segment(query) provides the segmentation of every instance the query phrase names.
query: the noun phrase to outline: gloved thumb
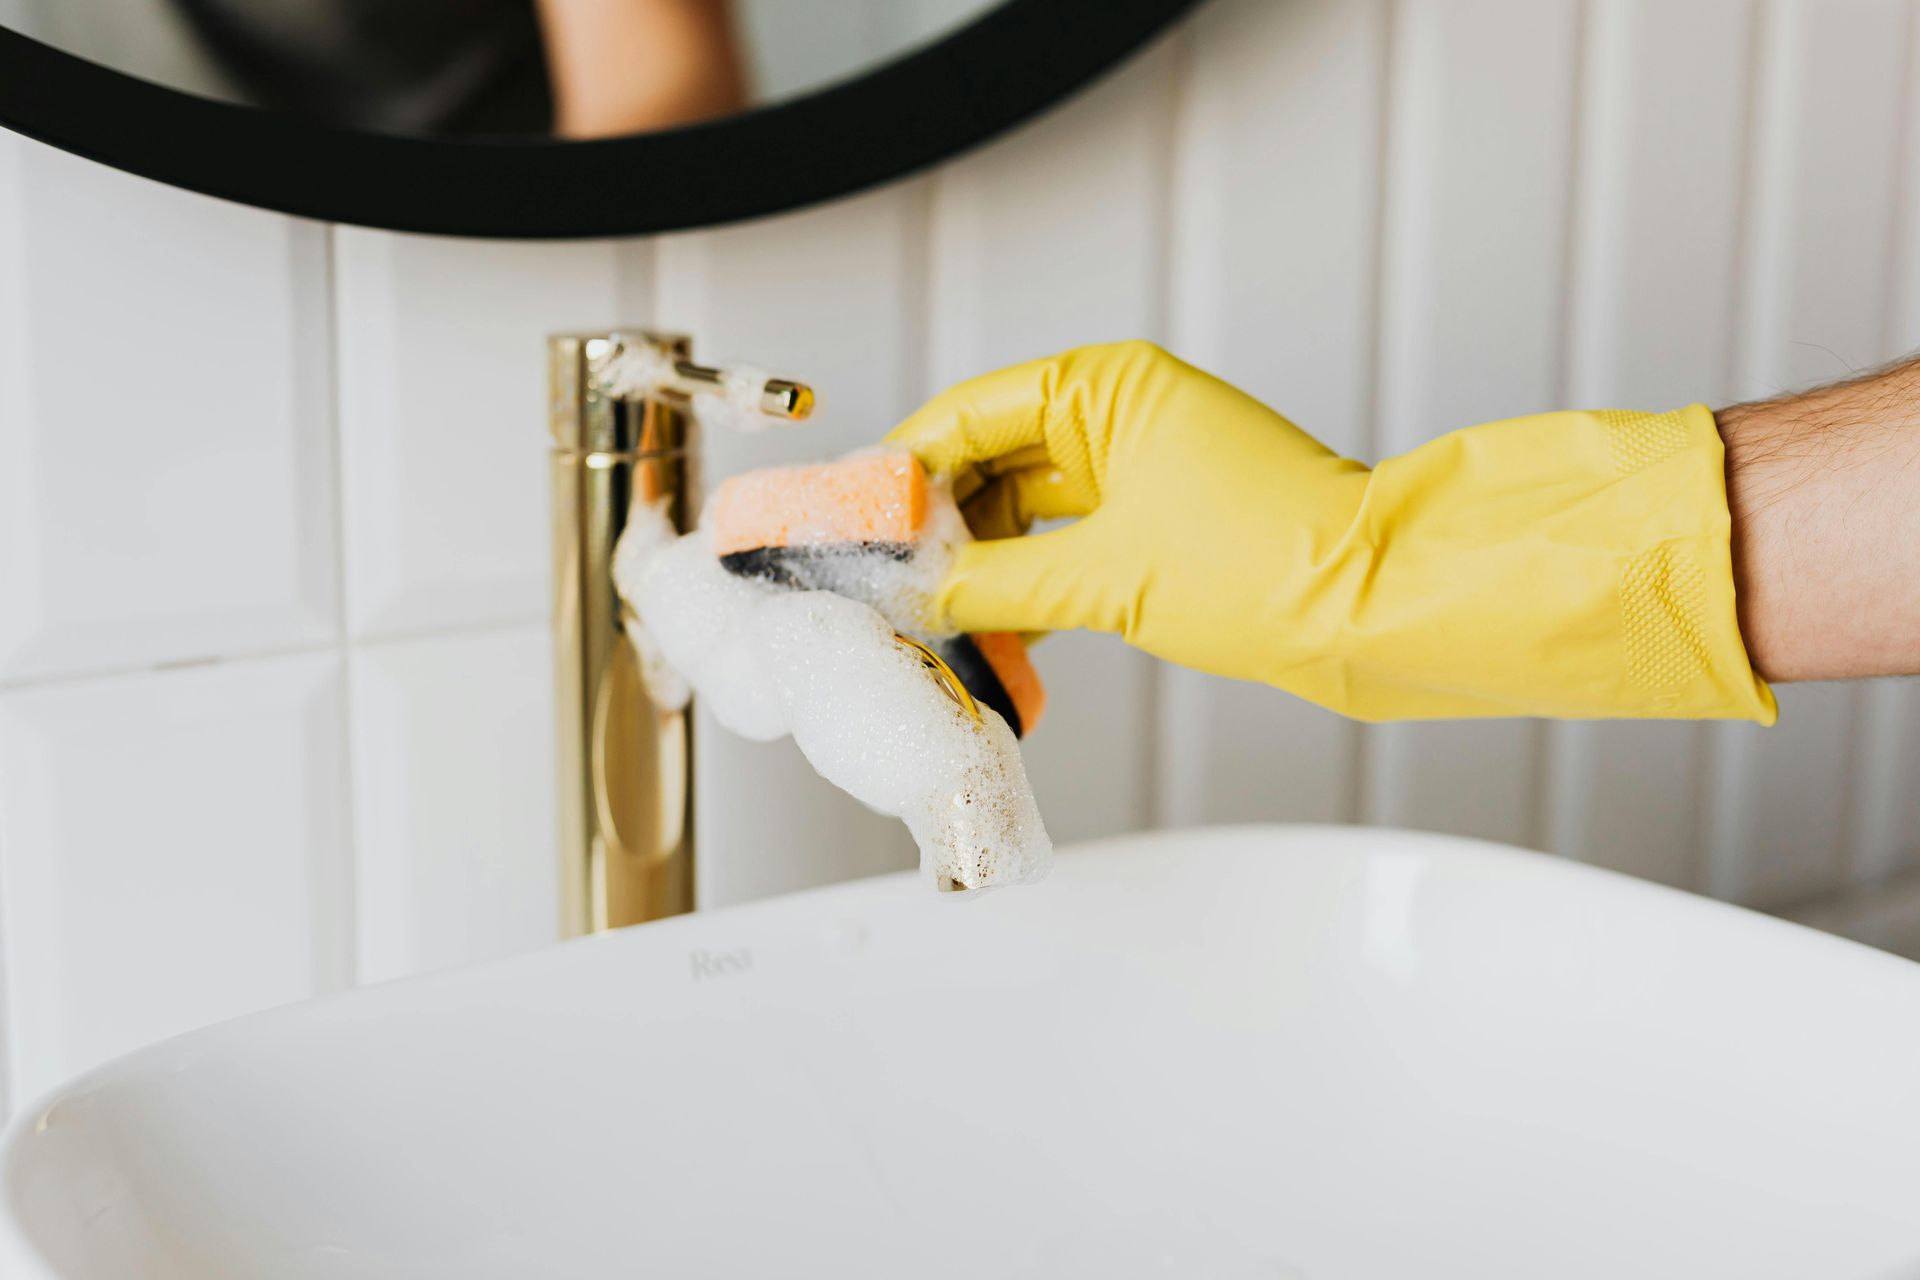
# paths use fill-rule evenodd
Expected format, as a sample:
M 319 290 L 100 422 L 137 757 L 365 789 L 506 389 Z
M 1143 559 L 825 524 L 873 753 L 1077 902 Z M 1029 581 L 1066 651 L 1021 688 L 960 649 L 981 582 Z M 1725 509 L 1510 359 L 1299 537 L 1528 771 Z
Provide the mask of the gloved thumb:
M 1032 632 L 1081 628 L 1119 631 L 1124 611 L 1116 606 L 1097 545 L 1097 517 L 1087 517 L 1056 531 L 1020 537 L 1001 538 L 963 544 L 939 589 L 936 604 L 937 615 L 947 625 L 964 632 Z

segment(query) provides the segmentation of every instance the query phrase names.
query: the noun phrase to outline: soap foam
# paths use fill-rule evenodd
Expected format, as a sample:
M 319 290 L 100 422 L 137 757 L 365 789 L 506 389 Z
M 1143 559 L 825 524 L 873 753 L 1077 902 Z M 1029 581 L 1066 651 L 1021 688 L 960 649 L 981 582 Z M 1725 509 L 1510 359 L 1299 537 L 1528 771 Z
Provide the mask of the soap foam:
M 863 603 L 874 609 L 895 629 L 925 641 L 952 638 L 957 632 L 939 625 L 933 606 L 934 593 L 958 547 L 972 538 L 946 484 L 928 481 L 926 506 L 917 535 L 905 558 L 876 549 L 838 544 L 835 531 L 810 529 L 804 521 L 787 528 L 788 547 L 805 549 L 804 559 L 789 563 L 788 569 L 808 589 L 831 592 Z M 886 450 L 866 449 L 847 454 L 847 459 L 871 456 Z
M 723 366 L 719 383 L 690 397 L 693 413 L 704 429 L 749 432 L 763 431 L 782 420 L 767 415 L 762 408 L 763 391 L 771 375 L 763 369 L 741 363 Z M 596 363 L 596 373 L 612 396 L 638 398 L 653 395 L 675 382 L 675 357 L 648 342 L 618 343 Z
M 905 820 L 920 849 L 922 870 L 942 889 L 970 889 L 1036 880 L 1047 871 L 1051 850 L 1013 735 L 996 711 L 981 705 L 978 724 L 938 685 L 915 651 L 894 638 L 896 629 L 928 637 L 929 600 L 952 550 L 969 535 L 945 486 L 935 486 L 921 540 L 905 561 L 883 551 L 843 550 L 810 562 L 809 584 L 833 589 L 798 591 L 732 575 L 721 566 L 707 528 L 676 538 L 663 509 L 636 507 L 614 558 L 615 583 L 634 611 L 627 624 L 659 702 L 683 706 L 689 690 L 697 692 L 722 726 L 753 740 L 771 740 L 790 733 L 817 772 L 870 807 Z

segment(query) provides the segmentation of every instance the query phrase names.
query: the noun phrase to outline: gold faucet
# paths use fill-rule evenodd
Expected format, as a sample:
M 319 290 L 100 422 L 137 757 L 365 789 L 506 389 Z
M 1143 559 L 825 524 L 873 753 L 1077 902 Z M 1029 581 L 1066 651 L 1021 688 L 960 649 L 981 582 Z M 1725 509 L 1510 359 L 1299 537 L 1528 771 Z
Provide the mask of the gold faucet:
M 641 329 L 550 337 L 549 361 L 559 808 L 563 934 L 570 936 L 666 917 L 694 908 L 691 711 L 662 709 L 650 698 L 640 662 L 623 630 L 621 605 L 611 577 L 612 555 L 634 503 L 663 501 L 676 530 L 688 531 L 697 515 L 697 434 L 692 398 L 727 386 L 726 372 L 692 363 L 688 337 Z M 777 418 L 803 419 L 814 405 L 808 386 L 771 378 L 758 386 L 757 410 Z M 655 373 L 640 390 L 622 372 L 638 359 Z

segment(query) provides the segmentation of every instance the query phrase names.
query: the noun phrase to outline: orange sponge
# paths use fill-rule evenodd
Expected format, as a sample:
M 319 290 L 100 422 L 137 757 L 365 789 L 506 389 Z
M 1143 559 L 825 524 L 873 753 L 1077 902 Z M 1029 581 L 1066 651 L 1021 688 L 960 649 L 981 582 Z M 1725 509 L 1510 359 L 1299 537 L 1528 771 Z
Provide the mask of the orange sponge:
M 818 571 L 837 554 L 851 548 L 881 552 L 903 560 L 911 555 L 926 521 L 928 480 L 919 462 L 907 453 L 886 453 L 815 465 L 766 469 L 738 475 L 723 482 L 707 510 L 717 555 L 728 572 L 796 589 L 813 589 L 846 579 L 825 577 Z M 1031 730 L 1045 709 L 1045 691 L 1020 638 L 1011 632 L 949 638 L 932 644 L 977 700 L 995 709 L 1018 737 Z
M 1046 707 L 1046 691 L 1028 653 L 1026 644 L 1018 634 L 1009 632 L 976 633 L 972 638 L 976 646 L 1001 683 L 1018 718 L 1009 721 L 1017 735 L 1029 732 L 1037 725 Z
M 901 548 L 915 542 L 926 517 L 927 477 L 918 460 L 906 453 L 884 453 L 825 464 L 758 470 L 727 479 L 715 494 L 708 519 L 713 523 L 716 553 L 722 556 L 765 548 L 830 544 L 882 544 Z

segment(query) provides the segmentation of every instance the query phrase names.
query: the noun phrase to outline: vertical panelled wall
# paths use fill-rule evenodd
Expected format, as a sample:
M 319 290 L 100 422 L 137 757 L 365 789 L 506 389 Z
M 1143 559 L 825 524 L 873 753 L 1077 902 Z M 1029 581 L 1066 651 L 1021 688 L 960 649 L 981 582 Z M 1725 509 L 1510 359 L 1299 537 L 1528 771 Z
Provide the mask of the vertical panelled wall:
M 983 151 L 874 193 L 766 222 L 636 241 L 548 245 L 476 243 L 323 227 L 173 192 L 0 136 L 0 1108 L 129 1045 L 256 1006 L 535 945 L 555 928 L 542 341 L 553 330 L 645 321 L 692 332 L 705 356 L 746 360 L 814 381 L 824 412 L 807 428 L 707 441 L 707 476 L 866 444 L 932 390 L 980 370 L 1081 342 L 1145 335 L 1247 387 L 1341 449 L 1374 459 L 1472 422 L 1568 404 L 1654 406 L 1764 394 L 1920 347 L 1920 102 L 1914 91 L 1920 27 L 1910 0 L 1213 0 L 1192 22 L 1067 107 Z M 1501 723 L 1361 729 L 1277 693 L 1161 668 L 1102 636 L 1068 635 L 1038 648 L 1055 707 L 1027 756 L 1050 825 L 1062 840 L 1165 824 L 1271 819 L 1388 822 L 1497 837 L 1818 920 L 1886 945 L 1920 951 L 1920 699 L 1906 684 L 1783 690 L 1780 728 Z M 744 744 L 705 724 L 699 742 L 700 894 L 714 905 L 911 864 L 905 833 L 820 784 L 789 746 Z

